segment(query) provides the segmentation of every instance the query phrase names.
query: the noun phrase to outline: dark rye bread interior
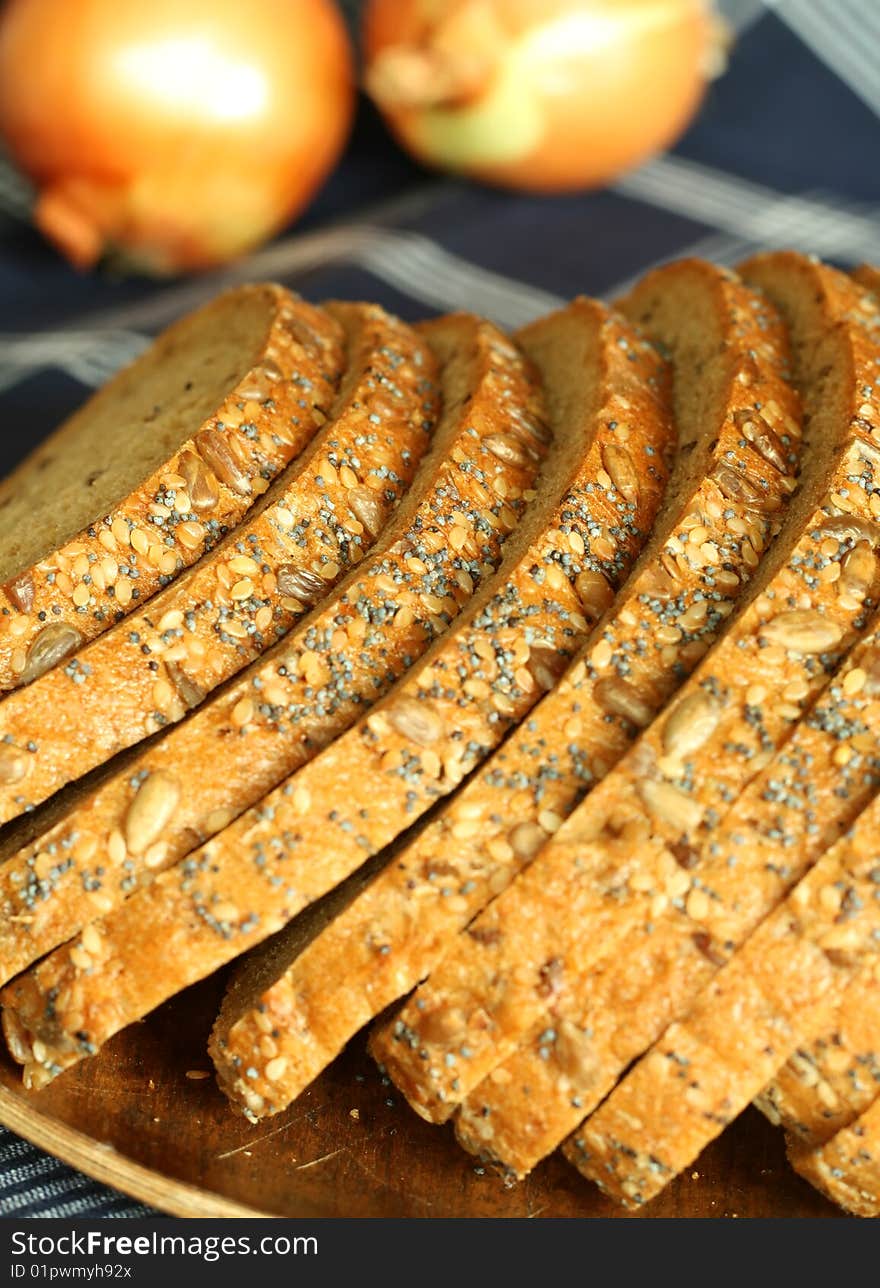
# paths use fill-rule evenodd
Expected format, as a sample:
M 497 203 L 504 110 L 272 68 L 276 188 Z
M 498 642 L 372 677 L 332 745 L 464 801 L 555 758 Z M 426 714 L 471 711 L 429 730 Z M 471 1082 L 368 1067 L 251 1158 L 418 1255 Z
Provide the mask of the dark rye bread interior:
M 0 484 L 0 584 L 6 583 L 51 554 L 112 511 L 194 436 L 259 360 L 278 309 L 278 296 L 271 288 L 249 287 L 230 292 L 165 330 L 144 353 L 97 392 Z
M 630 576 L 635 580 L 641 567 L 655 559 L 687 510 L 692 495 L 710 467 L 721 419 L 728 407 L 729 387 L 738 363 L 725 340 L 725 318 L 714 303 L 718 280 L 713 271 L 699 265 L 677 265 L 675 271 L 650 274 L 626 299 L 615 304 L 660 350 L 673 359 L 673 395 L 676 429 L 675 451 L 670 475 L 651 536 Z M 317 903 L 305 910 L 286 928 L 255 949 L 234 969 L 222 1010 L 223 1026 L 229 1025 L 261 996 L 392 861 L 404 845 L 426 830 L 448 802 L 440 801 L 429 816 Z M 584 416 L 584 408 L 575 402 L 576 385 L 569 378 L 579 354 L 564 350 L 560 341 L 544 324 L 537 324 L 516 337 L 542 374 L 546 401 L 558 441 L 567 441 L 565 426 Z M 614 616 L 613 603 L 606 616 Z

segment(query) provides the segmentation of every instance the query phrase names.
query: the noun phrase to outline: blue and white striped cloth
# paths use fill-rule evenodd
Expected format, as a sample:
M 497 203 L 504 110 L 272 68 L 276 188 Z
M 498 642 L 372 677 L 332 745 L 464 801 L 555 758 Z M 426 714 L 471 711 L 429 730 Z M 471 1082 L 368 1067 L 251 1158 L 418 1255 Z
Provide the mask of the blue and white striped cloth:
M 364 106 L 345 162 L 297 230 L 254 255 L 247 263 L 198 280 L 162 285 L 77 277 L 21 222 L 30 202 L 27 187 L 8 169 L 0 168 L 0 278 L 4 331 L 0 336 L 0 409 L 6 432 L 0 436 L 0 471 L 8 468 L 94 386 L 143 347 L 147 336 L 230 281 L 276 277 L 315 299 L 333 296 L 372 298 L 408 318 L 458 308 L 478 310 L 506 326 L 515 327 L 576 293 L 614 294 L 650 265 L 685 254 L 702 254 L 727 265 L 762 247 L 791 246 L 845 264 L 880 260 L 880 0 L 727 0 L 722 5 L 739 36 L 728 73 L 713 86 L 699 119 L 673 154 L 652 161 L 603 192 L 548 200 L 504 194 L 428 175 L 396 151 L 370 108 Z M 0 1215 L 139 1217 L 148 1210 L 90 1181 L 0 1129 Z

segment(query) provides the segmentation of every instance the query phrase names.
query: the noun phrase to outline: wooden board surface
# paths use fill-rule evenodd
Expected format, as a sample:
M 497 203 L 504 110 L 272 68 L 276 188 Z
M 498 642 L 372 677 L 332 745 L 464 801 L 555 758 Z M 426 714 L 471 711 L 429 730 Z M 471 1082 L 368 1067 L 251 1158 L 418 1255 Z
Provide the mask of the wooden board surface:
M 0 1064 L 0 1122 L 91 1175 L 174 1215 L 203 1216 L 540 1217 L 617 1216 L 622 1214 L 558 1156 L 547 1161 L 523 1184 L 510 1188 L 456 1147 L 450 1129 L 433 1127 L 417 1118 L 367 1057 L 362 1036 L 287 1113 L 254 1126 L 232 1113 L 210 1077 L 194 1080 L 186 1073 L 210 1070 L 204 1047 L 222 987 L 216 978 L 188 991 L 115 1039 L 99 1056 L 70 1071 L 41 1093 L 29 1096 L 21 1090 L 18 1073 L 5 1053 Z M 786 1167 L 781 1135 L 752 1109 L 706 1152 L 693 1169 L 641 1215 L 703 1217 L 835 1216 L 840 1214 Z

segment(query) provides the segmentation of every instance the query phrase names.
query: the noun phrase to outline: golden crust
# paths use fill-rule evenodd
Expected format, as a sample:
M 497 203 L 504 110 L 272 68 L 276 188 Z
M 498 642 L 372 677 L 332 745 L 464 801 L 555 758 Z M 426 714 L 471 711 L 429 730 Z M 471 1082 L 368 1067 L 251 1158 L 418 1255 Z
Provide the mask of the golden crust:
M 638 726 L 608 706 L 609 689 L 587 659 L 598 640 L 606 640 L 628 671 L 618 693 L 635 695 L 648 714 L 660 707 L 709 644 L 751 570 L 742 558 L 746 528 L 732 540 L 721 517 L 728 504 L 710 474 L 743 454 L 740 412 L 756 402 L 777 404 L 780 419 L 797 420 L 797 400 L 783 378 L 788 356 L 783 331 L 767 306 L 728 275 L 707 265 L 687 264 L 653 273 L 628 311 L 637 319 L 671 283 L 683 284 L 687 294 L 680 325 L 683 334 L 697 316 L 724 341 L 719 355 L 685 354 L 679 374 L 679 405 L 700 386 L 710 394 L 711 413 L 698 412 L 700 443 L 686 438 L 670 486 L 670 509 L 658 516 L 651 545 L 565 678 L 531 713 L 528 722 L 412 844 L 399 851 L 370 885 L 334 916 L 300 947 L 302 920 L 280 941 L 242 966 L 236 978 L 258 975 L 261 989 L 245 1016 L 238 999 L 229 998 L 226 1046 L 213 1045 L 222 1084 L 236 1097 L 231 1056 L 259 1069 L 266 1016 L 277 1018 L 273 1042 L 289 1061 L 283 1077 L 274 1081 L 258 1110 L 252 1094 L 247 1100 L 257 1113 L 276 1112 L 302 1091 L 359 1028 L 428 975 L 450 940 L 513 876 L 601 773 L 600 762 L 610 765 L 634 737 Z M 680 535 L 701 527 L 699 546 L 718 543 L 720 563 L 681 560 Z M 705 605 L 710 610 L 685 632 L 684 649 L 644 644 Z M 454 901 L 441 897 L 431 876 L 441 865 L 462 894 Z M 618 392 L 609 378 L 603 395 L 610 405 L 599 415 L 608 421 Z M 707 468 L 694 476 L 689 464 L 695 455 Z M 779 516 L 774 509 L 761 536 L 766 537 Z M 631 697 L 630 714 L 645 719 Z M 535 779 L 536 760 L 549 770 Z
M 858 598 L 851 595 L 843 566 L 854 543 L 848 539 L 823 553 L 827 525 L 855 524 L 855 541 L 874 538 L 873 479 L 878 457 L 873 436 L 880 410 L 862 391 L 875 383 L 877 348 L 872 337 L 876 319 L 862 294 L 841 275 L 795 255 L 780 255 L 747 265 L 747 278 L 767 287 L 779 276 L 783 284 L 770 294 L 785 310 L 805 371 L 806 401 L 811 420 L 802 493 L 737 617 L 682 691 L 680 703 L 646 732 L 620 767 L 599 785 L 525 872 L 481 915 L 411 1002 L 373 1039 L 373 1050 L 419 1113 L 441 1121 L 531 1033 L 541 1034 L 548 1015 L 604 958 L 621 949 L 626 938 L 660 915 L 658 899 L 691 917 L 700 932 L 710 900 L 693 897 L 699 885 L 686 869 L 690 849 L 761 769 L 826 683 L 828 671 L 844 657 L 864 626 L 866 609 L 880 590 L 880 573 L 872 553 Z M 670 761 L 669 719 L 690 699 L 713 703 L 713 716 L 684 757 Z M 468 1059 L 445 1060 L 466 1045 Z M 805 317 L 792 317 L 793 299 Z M 821 572 L 834 563 L 840 576 Z
M 358 541 L 345 552 L 350 571 L 333 590 L 318 576 L 300 592 L 320 591 L 321 604 L 221 693 L 121 765 L 111 765 L 97 786 L 74 786 L 38 818 L 45 819 L 35 838 L 18 846 L 11 836 L 0 849 L 0 983 L 5 981 L 131 894 L 134 890 L 212 836 L 345 729 L 446 626 L 450 604 L 440 614 L 428 612 L 413 592 L 416 576 L 406 567 L 407 549 L 393 550 L 396 541 L 416 542 L 440 503 L 446 477 L 442 459 L 462 434 L 457 422 L 434 433 L 438 396 L 438 363 L 426 339 L 373 306 L 335 306 L 349 334 L 352 364 L 332 438 L 336 445 L 336 471 L 369 528 L 350 511 L 341 511 Z M 384 515 L 415 474 L 404 501 L 385 523 Z M 378 483 L 381 491 L 364 491 L 363 481 Z M 287 569 L 285 589 L 293 591 L 293 574 Z M 210 773 L 193 772 L 199 765 L 210 766 Z M 461 604 L 467 589 L 455 586 Z M 379 589 L 391 582 L 393 597 Z
M 428 439 L 422 424 L 433 416 L 421 392 L 422 369 L 414 359 L 423 352 L 410 331 L 373 305 L 337 308 L 355 347 L 353 369 L 333 407 L 309 409 L 314 418 L 331 417 L 257 508 L 195 567 L 180 575 L 138 612 L 131 614 L 65 663 L 0 702 L 0 740 L 4 740 L 8 764 L 16 757 L 25 774 L 0 772 L 0 819 L 7 821 L 38 805 L 61 787 L 184 716 L 207 695 L 278 641 L 364 554 L 407 485 Z M 371 365 L 378 356 L 379 388 L 374 391 L 369 413 L 359 399 L 372 382 Z M 395 372 L 393 354 L 403 359 Z
M 863 812 L 850 832 L 828 851 L 702 991 L 686 1017 L 670 1025 L 658 1043 L 634 1067 L 577 1134 L 568 1157 L 577 1156 L 579 1170 L 627 1206 L 643 1206 L 692 1161 L 762 1089 L 800 1045 L 825 1031 L 853 972 L 876 962 L 880 940 L 880 900 L 877 896 L 876 834 L 880 819 L 880 804 L 876 801 Z
M 204 314 L 235 307 L 240 299 L 259 293 L 267 296 L 267 329 L 260 360 L 232 390 L 213 416 L 156 471 L 102 518 L 0 588 L 0 691 L 15 689 L 53 662 L 103 634 L 216 544 L 219 536 L 237 525 L 280 472 L 304 449 L 328 412 L 344 363 L 342 334 L 335 320 L 276 285 L 239 287 L 166 330 L 140 362 L 159 363 L 163 353 L 191 343 Z M 136 370 L 127 369 L 102 389 L 40 448 L 40 457 L 64 446 L 94 404 L 112 402 L 119 384 L 130 385 Z M 196 470 L 205 482 L 203 493 L 184 513 L 167 505 L 170 493 L 184 489 Z M 2 486 L 13 491 L 22 472 L 33 468 L 28 460 Z M 310 390 L 308 407 L 301 407 L 303 386 Z M 156 518 L 162 518 L 161 535 L 157 535 Z M 122 440 L 112 450 L 125 451 Z M 193 351 L 194 371 L 200 357 Z
M 880 1100 L 875 1100 L 853 1123 L 841 1129 L 820 1147 L 809 1148 L 794 1140 L 789 1139 L 788 1158 L 795 1170 L 836 1204 L 855 1215 L 869 1217 L 880 1216 Z
M 499 737 L 508 726 L 503 704 L 488 683 L 483 697 L 459 712 L 460 666 L 469 665 L 475 679 L 486 663 L 468 647 L 468 629 L 486 598 L 486 592 L 371 713 L 230 826 L 99 922 L 8 987 L 6 1001 L 36 1038 L 25 1081 L 36 1086 L 100 1046 L 114 1031 L 152 1009 L 157 1003 L 282 927 L 298 910 L 333 886 L 444 791 L 451 790 L 469 769 L 483 738 Z M 544 451 L 543 403 L 531 368 L 495 328 L 466 316 L 430 324 L 427 334 L 450 353 L 458 373 L 458 397 L 447 410 L 462 426 L 445 462 L 441 502 L 430 516 L 429 545 L 419 563 L 445 566 L 450 579 L 473 568 L 472 583 L 491 577 L 508 533 L 516 527 Z M 428 611 L 443 613 L 444 599 L 429 591 Z M 461 552 L 448 534 L 461 527 L 466 541 Z M 45 985 L 48 1008 L 31 1009 Z M 566 645 L 561 635 L 549 641 L 548 654 Z M 494 639 L 495 620 L 488 620 L 482 633 Z

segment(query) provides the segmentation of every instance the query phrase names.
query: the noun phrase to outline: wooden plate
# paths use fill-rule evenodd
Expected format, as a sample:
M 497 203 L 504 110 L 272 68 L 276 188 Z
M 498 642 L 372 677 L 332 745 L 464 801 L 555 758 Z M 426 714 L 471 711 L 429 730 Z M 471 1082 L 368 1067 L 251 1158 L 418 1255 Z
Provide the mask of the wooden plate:
M 97 1058 L 84 1062 L 38 1094 L 26 1095 L 8 1055 L 0 1062 L 0 1122 L 88 1174 L 169 1213 L 182 1216 L 532 1217 L 618 1216 L 622 1214 L 558 1156 L 546 1161 L 524 1184 L 508 1189 L 496 1175 L 480 1169 L 455 1143 L 449 1128 L 435 1128 L 416 1117 L 367 1057 L 362 1036 L 287 1113 L 255 1126 L 232 1113 L 210 1077 L 194 1079 L 187 1074 L 210 1070 L 204 1048 L 223 985 L 216 977 L 186 992 L 116 1038 Z M 841 1215 L 786 1166 L 781 1135 L 752 1109 L 703 1155 L 691 1173 L 677 1182 L 647 1210 L 650 1216 L 828 1216 Z

